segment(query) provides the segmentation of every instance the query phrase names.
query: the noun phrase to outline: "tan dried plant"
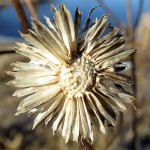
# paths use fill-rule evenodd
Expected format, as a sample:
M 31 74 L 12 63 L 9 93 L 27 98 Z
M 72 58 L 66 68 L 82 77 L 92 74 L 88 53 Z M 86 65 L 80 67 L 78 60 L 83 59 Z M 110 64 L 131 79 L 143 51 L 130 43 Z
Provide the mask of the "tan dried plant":
M 31 60 L 29 63 L 17 62 L 13 64 L 13 70 L 6 73 L 16 78 L 7 84 L 20 88 L 14 93 L 14 96 L 22 97 L 26 96 L 24 100 L 19 105 L 16 115 L 28 112 L 28 116 L 37 113 L 37 117 L 35 118 L 33 128 L 34 128 L 44 120 L 46 125 L 51 124 L 54 133 L 60 128 L 62 131 L 62 135 L 65 139 L 66 143 L 72 135 L 74 141 L 78 142 L 79 136 L 83 139 L 85 139 L 92 143 L 95 132 L 104 133 L 106 132 L 105 125 L 109 124 L 114 127 L 117 113 L 126 110 L 126 103 L 130 103 L 134 98 L 134 96 L 125 90 L 123 86 L 130 86 L 132 81 L 130 77 L 119 73 L 127 67 L 120 62 L 136 51 L 134 49 L 124 50 L 125 38 L 119 33 L 119 29 L 110 27 L 110 23 L 108 21 L 108 15 L 104 15 L 99 19 L 95 18 L 90 25 L 90 13 L 82 30 L 80 32 L 81 17 L 81 13 L 78 7 L 75 13 L 75 18 L 73 23 L 72 16 L 63 3 L 58 11 L 53 5 L 52 8 L 54 15 L 54 22 L 51 22 L 49 18 L 45 17 L 48 27 L 44 25 L 39 21 L 35 19 L 32 20 L 34 31 L 30 30 L 28 34 L 20 33 L 23 39 L 25 39 L 26 43 L 17 43 L 16 52 L 27 57 Z

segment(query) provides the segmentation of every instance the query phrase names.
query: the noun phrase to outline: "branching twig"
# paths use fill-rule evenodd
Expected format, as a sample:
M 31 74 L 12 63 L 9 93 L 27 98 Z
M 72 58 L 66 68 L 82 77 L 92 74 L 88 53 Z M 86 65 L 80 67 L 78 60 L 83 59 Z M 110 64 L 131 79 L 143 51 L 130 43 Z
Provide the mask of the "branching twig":
M 20 0 L 12 0 L 13 4 L 14 7 L 16 11 L 21 23 L 23 27 L 25 32 L 28 32 L 29 26 L 29 24 L 24 12 L 23 8 L 20 2 L 18 1 Z

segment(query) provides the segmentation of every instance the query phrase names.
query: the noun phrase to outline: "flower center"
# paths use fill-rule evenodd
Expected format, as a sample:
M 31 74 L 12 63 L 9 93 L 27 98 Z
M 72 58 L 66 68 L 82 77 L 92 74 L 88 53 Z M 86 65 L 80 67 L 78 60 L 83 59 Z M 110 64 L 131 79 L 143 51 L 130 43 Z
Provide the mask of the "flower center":
M 92 86 L 95 81 L 94 67 L 92 63 L 88 60 L 82 57 L 83 58 L 79 58 L 73 63 L 69 66 L 68 67 L 64 66 L 63 65 L 61 69 L 60 80 L 61 85 L 64 89 L 66 93 L 67 92 L 70 97 L 71 95 L 71 97 L 79 94 L 85 92 L 88 88 Z

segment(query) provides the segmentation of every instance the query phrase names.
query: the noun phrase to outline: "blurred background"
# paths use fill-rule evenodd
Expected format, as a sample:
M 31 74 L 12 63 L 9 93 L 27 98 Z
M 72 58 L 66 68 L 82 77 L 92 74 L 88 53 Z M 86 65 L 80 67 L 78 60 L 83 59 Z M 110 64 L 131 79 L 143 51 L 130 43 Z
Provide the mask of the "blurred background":
M 31 16 L 40 19 L 44 24 L 44 15 L 53 19 L 53 15 L 51 9 L 51 4 L 55 5 L 58 9 L 62 1 L 71 11 L 72 16 L 74 16 L 75 8 L 79 7 L 82 12 L 82 24 L 84 23 L 87 15 L 91 8 L 101 4 L 101 8 L 96 9 L 91 16 L 92 19 L 96 17 L 99 18 L 104 14 L 109 13 L 112 26 L 118 26 L 123 34 L 125 35 L 127 43 L 127 48 L 135 48 L 138 50 L 136 54 L 126 61 L 128 68 L 125 73 L 131 75 L 135 83 L 133 86 L 132 92 L 136 97 L 136 98 L 132 105 L 128 106 L 128 111 L 125 112 L 118 117 L 116 125 L 114 129 L 108 129 L 107 135 L 96 135 L 96 139 L 92 147 L 89 146 L 87 149 L 102 150 L 110 149 L 111 150 L 150 150 L 150 1 L 148 0 L 74 0 L 4 0 L 0 0 L 0 150 L 67 150 L 85 149 L 83 146 L 71 141 L 67 144 L 64 143 L 64 140 L 58 131 L 53 137 L 50 127 L 45 128 L 44 124 L 39 125 L 36 129 L 32 131 L 33 117 L 29 117 L 25 114 L 18 116 L 14 115 L 21 99 L 11 96 L 16 89 L 5 84 L 11 79 L 5 72 L 6 70 L 10 70 L 11 68 L 10 64 L 17 61 L 26 61 L 26 58 L 19 55 L 14 52 L 15 42 L 22 41 L 18 33 L 18 31 L 26 32 L 28 28 L 31 28 Z

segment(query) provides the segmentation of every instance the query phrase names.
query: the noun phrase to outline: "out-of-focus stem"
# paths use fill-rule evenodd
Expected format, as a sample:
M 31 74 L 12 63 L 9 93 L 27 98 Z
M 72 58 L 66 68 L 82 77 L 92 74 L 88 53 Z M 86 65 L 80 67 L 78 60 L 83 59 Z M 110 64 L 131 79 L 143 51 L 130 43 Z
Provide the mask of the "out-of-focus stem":
M 132 145 L 132 150 L 136 150 L 137 148 L 137 135 L 138 137 L 137 132 L 137 110 L 134 108 L 137 108 L 137 100 L 136 99 L 133 101 L 133 105 L 134 107 L 132 109 L 132 117 L 133 115 L 132 123 L 132 127 L 133 135 L 132 144 L 131 147 Z M 132 66 L 133 64 L 132 69 L 132 74 L 134 83 L 133 88 L 133 92 L 135 96 L 135 98 L 137 94 L 136 89 L 136 69 L 135 58 L 135 54 L 133 54 L 132 58 L 131 56 Z
M 132 117 L 133 117 L 132 121 L 132 125 L 133 137 L 131 145 L 132 148 L 130 149 L 135 150 L 137 149 L 137 110 L 134 109 L 137 107 L 137 102 L 136 98 L 133 102 L 134 107 L 132 109 Z M 129 40 L 130 40 L 129 42 L 130 46 L 133 46 L 135 42 L 133 41 L 135 40 L 134 37 L 134 32 L 132 23 L 131 2 L 130 0 L 126 0 L 127 10 L 127 17 L 128 25 L 129 33 L 128 37 L 129 35 Z M 136 83 L 136 69 L 135 58 L 135 54 L 133 54 L 131 58 L 132 66 L 132 74 L 134 83 L 133 88 L 133 93 L 135 96 L 135 98 L 137 94 Z
M 86 139 L 82 139 L 80 134 L 79 136 L 79 141 L 80 147 L 84 147 L 85 150 L 93 150 L 92 144 L 88 141 Z
M 129 33 L 128 37 L 129 35 L 129 39 L 132 43 L 133 41 L 133 37 L 134 39 L 133 34 L 133 30 L 132 23 L 132 19 L 131 6 L 130 0 L 126 0 L 126 4 L 127 12 L 126 10 L 127 16 L 127 20 Z
M 91 144 L 85 139 L 82 139 L 82 142 L 84 146 L 85 150 L 93 150 L 93 148 Z
M 144 0 L 139 0 L 139 7 L 137 16 L 134 26 L 134 31 L 136 29 L 138 25 L 141 18 L 141 17 L 143 10 Z
M 12 0 L 13 5 L 16 11 L 20 21 L 23 27 L 25 32 L 27 33 L 29 28 L 29 24 L 24 12 L 23 8 L 19 0 Z
M 110 147 L 114 142 L 120 133 L 122 127 L 123 121 L 123 114 L 124 113 L 120 112 L 120 117 L 119 122 L 114 133 L 112 137 L 107 144 L 107 147 L 106 145 L 105 150 L 108 150 Z
M 33 7 L 33 2 L 30 0 L 25 0 L 25 3 L 28 8 L 29 11 L 32 17 L 38 19 L 38 18 L 34 5 Z
M 0 55 L 7 54 L 11 54 L 16 53 L 15 50 L 8 50 L 6 51 L 0 51 Z

